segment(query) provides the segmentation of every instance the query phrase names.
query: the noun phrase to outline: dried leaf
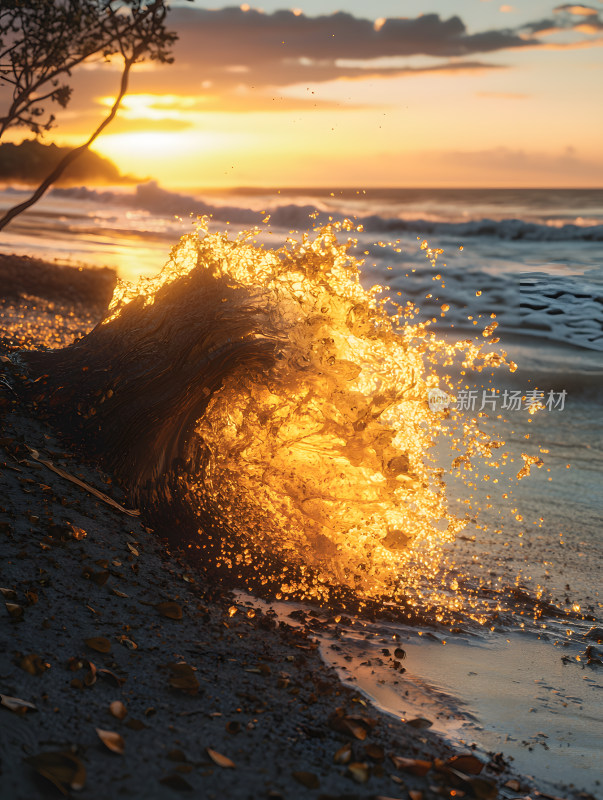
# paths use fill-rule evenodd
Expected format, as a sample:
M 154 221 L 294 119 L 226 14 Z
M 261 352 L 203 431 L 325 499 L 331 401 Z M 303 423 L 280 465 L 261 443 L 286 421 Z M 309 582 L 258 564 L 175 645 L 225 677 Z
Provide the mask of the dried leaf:
M 125 678 L 120 678 L 113 672 L 107 669 L 98 669 L 97 672 L 98 676 L 107 680 L 117 687 L 122 686 L 125 682 Z
M 10 616 L 14 619 L 21 619 L 23 616 L 23 609 L 20 605 L 8 602 L 6 602 L 5 605 L 6 609 Z
M 123 598 L 127 598 L 130 596 L 126 594 L 114 588 L 113 587 L 112 592 L 117 596 Z
M 181 606 L 177 603 L 173 601 L 167 601 L 155 605 L 156 610 L 164 617 L 176 620 L 182 619 L 183 613 Z
M 210 759 L 217 765 L 223 768 L 235 768 L 235 765 L 233 761 L 227 757 L 210 748 L 206 748 L 206 751 Z
M 40 675 L 50 667 L 50 664 L 44 661 L 39 655 L 32 653 L 25 656 L 20 660 L 19 665 L 24 671 L 33 676 Z
M 334 755 L 333 759 L 334 763 L 339 764 L 348 764 L 351 760 L 352 754 L 351 745 L 347 743 L 338 749 Z
M 177 773 L 172 773 L 158 780 L 161 784 L 178 791 L 192 791 L 193 788 L 187 780 Z
M 225 727 L 227 732 L 231 734 L 238 734 L 241 729 L 241 724 L 237 721 L 228 721 Z
M 66 796 L 69 796 L 68 789 L 81 790 L 84 786 L 86 778 L 86 771 L 84 765 L 76 756 L 68 751 L 42 753 L 24 759 L 33 769 L 48 780 Z
M 353 779 L 356 783 L 363 784 L 367 782 L 370 774 L 368 764 L 361 762 L 353 762 L 348 765 L 348 771 Z
M 171 672 L 170 685 L 174 688 L 189 692 L 191 694 L 196 694 L 199 689 L 199 683 L 194 671 L 191 666 L 185 663 L 174 663 L 167 665 Z
M 330 727 L 337 732 L 352 736 L 358 740 L 363 741 L 366 739 L 368 732 L 375 725 L 375 721 L 368 717 L 357 715 L 346 716 L 340 713 L 336 713 L 330 718 L 329 723 Z
M 90 648 L 100 653 L 109 653 L 111 649 L 111 642 L 104 637 L 93 637 L 85 640 L 85 644 Z
M 37 711 L 37 707 L 33 703 L 6 695 L 0 694 L 0 705 L 17 714 L 24 714 L 30 711 Z
M 122 737 L 118 733 L 97 728 L 96 733 L 107 748 L 113 752 L 118 754 L 123 755 L 125 751 L 125 743 Z
M 126 717 L 128 712 L 124 704 L 119 700 L 117 700 L 110 703 L 109 708 L 111 714 L 117 719 L 122 720 Z
M 409 790 L 408 795 L 409 793 L 410 800 L 422 800 L 423 796 L 423 792 L 416 790 Z
M 0 588 L 0 594 L 2 594 L 6 599 L 7 600 L 14 600 L 18 597 L 15 591 L 9 588 Z
M 84 677 L 84 683 L 87 687 L 91 687 L 96 683 L 97 677 L 97 669 L 93 662 L 87 662 L 88 670 Z
M 460 755 L 453 756 L 446 762 L 446 766 L 453 767 L 468 775 L 479 775 L 485 764 L 472 754 L 462 754 Z
M 130 543 L 127 543 L 127 546 L 131 553 L 136 556 L 139 556 L 139 551 L 135 546 Z
M 373 743 L 365 745 L 364 750 L 368 757 L 375 761 L 380 762 L 385 759 L 385 753 L 382 747 Z
M 306 771 L 295 771 L 290 774 L 299 783 L 305 787 L 309 789 L 318 789 L 320 785 L 318 777 L 313 773 Z
M 423 776 L 430 770 L 433 765 L 433 762 L 396 756 L 391 756 L 392 762 L 397 769 L 419 776 Z

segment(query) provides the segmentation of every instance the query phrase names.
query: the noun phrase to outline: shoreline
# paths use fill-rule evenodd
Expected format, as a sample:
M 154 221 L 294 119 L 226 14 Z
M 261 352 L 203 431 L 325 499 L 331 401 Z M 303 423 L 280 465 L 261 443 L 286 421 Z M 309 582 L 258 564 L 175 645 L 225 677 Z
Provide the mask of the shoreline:
M 3 395 L 3 431 L 0 462 L 0 540 L 4 602 L 0 671 L 3 697 L 18 698 L 14 712 L 3 699 L 2 752 L 6 754 L 0 778 L 1 798 L 47 798 L 50 784 L 24 758 L 34 759 L 42 753 L 69 753 L 87 773 L 81 798 L 117 796 L 164 798 L 191 787 L 206 797 L 271 797 L 330 796 L 406 796 L 406 789 L 432 795 L 434 785 L 445 793 L 464 787 L 480 797 L 495 798 L 498 786 L 512 778 L 498 759 L 484 765 L 480 776 L 453 770 L 455 751 L 428 731 L 401 722 L 370 707 L 361 694 L 344 686 L 331 668 L 324 666 L 310 632 L 275 620 L 271 613 L 250 612 L 229 593 L 207 584 L 183 555 L 166 549 L 160 539 L 137 520 L 103 503 L 33 459 L 27 445 L 48 456 L 57 467 L 112 495 L 111 482 L 65 453 L 51 432 Z M 95 729 L 115 732 L 118 752 L 110 752 Z M 68 791 L 70 773 L 52 766 L 45 769 Z M 122 721 L 111 714 L 110 703 L 122 702 L 128 713 Z M 514 791 L 501 788 L 499 796 L 512 798 Z M 519 785 L 533 792 L 533 784 L 520 780 Z M 475 771 L 478 765 L 473 756 L 466 764 Z
M 523 796 L 551 798 L 534 781 L 514 776 L 503 758 L 493 752 L 486 759 L 469 746 L 459 751 L 414 720 L 405 723 L 371 705 L 363 694 L 347 686 L 321 659 L 312 621 L 301 628 L 266 611 L 252 613 L 229 592 L 202 577 L 189 558 L 136 520 L 90 495 L 35 460 L 26 445 L 63 470 L 123 502 L 110 480 L 65 451 L 50 429 L 36 419 L 35 408 L 21 408 L 6 386 L 0 386 L 0 546 L 5 607 L 0 636 L 0 694 L 20 701 L 2 701 L 0 736 L 4 757 L 0 774 L 0 797 L 15 800 L 59 796 L 58 782 L 67 794 L 83 781 L 82 798 L 130 797 L 167 798 L 180 791 L 195 791 L 202 797 L 363 798 L 386 797 L 419 800 L 465 795 L 483 800 Z M 566 797 L 591 798 L 591 794 L 562 790 Z M 107 739 L 104 744 L 95 729 L 117 734 Z M 87 311 L 98 315 L 101 304 Z

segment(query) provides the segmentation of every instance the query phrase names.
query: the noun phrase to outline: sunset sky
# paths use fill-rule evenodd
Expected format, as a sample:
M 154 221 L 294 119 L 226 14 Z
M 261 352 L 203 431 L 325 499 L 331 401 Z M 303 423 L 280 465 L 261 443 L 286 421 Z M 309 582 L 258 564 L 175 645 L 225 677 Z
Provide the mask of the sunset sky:
M 520 0 L 513 6 L 490 0 L 296 0 L 296 9 L 278 0 L 264 0 L 262 7 L 219 7 L 196 0 L 192 3 L 173 2 L 168 22 L 181 36 L 174 49 L 174 65 L 139 64 L 120 115 L 94 148 L 114 160 L 123 172 L 152 177 L 168 188 L 227 186 L 603 186 L 602 105 L 603 0 L 593 0 L 592 5 L 555 5 L 547 0 Z M 117 65 L 94 63 L 74 75 L 75 94 L 67 110 L 57 115 L 60 124 L 44 140 L 75 145 L 85 138 L 110 104 L 119 80 Z

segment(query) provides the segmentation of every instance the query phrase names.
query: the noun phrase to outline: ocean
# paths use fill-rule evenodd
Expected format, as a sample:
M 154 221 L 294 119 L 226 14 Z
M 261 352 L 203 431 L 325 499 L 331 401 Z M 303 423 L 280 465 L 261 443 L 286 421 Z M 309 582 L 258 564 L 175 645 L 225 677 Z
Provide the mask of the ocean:
M 402 717 L 426 717 L 446 735 L 488 752 L 505 752 L 520 770 L 555 785 L 572 784 L 595 794 L 600 790 L 598 759 L 603 745 L 602 666 L 603 646 L 588 637 L 589 628 L 603 625 L 601 595 L 603 492 L 603 190 L 409 189 L 324 190 L 320 189 L 254 189 L 172 192 L 151 183 L 128 189 L 57 188 L 2 233 L 2 250 L 76 265 L 111 266 L 127 281 L 157 273 L 181 235 L 190 231 L 198 216 L 211 216 L 210 230 L 259 228 L 253 239 L 266 247 L 278 247 L 318 224 L 350 218 L 356 227 L 354 253 L 363 260 L 362 281 L 367 287 L 379 283 L 387 294 L 417 305 L 415 321 L 428 321 L 441 338 L 478 338 L 495 317 L 497 343 L 519 367 L 514 373 L 500 372 L 488 382 L 468 373 L 464 410 L 481 417 L 491 434 L 505 440 L 510 462 L 522 466 L 522 453 L 542 458 L 543 464 L 527 478 L 512 485 L 480 475 L 471 492 L 471 503 L 481 509 L 479 520 L 443 550 L 469 594 L 509 602 L 527 595 L 541 597 L 570 614 L 562 618 L 534 618 L 517 603 L 514 615 L 480 627 L 470 621 L 454 631 L 420 629 L 356 618 L 336 634 L 320 633 L 322 656 L 380 707 Z M 394 671 L 383 651 L 399 647 L 406 651 L 405 672 Z M 451 505 L 463 506 L 468 488 L 447 479 Z M 0 192 L 0 204 L 7 207 L 23 200 L 23 192 L 10 188 Z M 541 399 L 544 409 L 531 415 L 528 398 Z M 291 607 L 281 603 L 278 612 L 287 616 Z

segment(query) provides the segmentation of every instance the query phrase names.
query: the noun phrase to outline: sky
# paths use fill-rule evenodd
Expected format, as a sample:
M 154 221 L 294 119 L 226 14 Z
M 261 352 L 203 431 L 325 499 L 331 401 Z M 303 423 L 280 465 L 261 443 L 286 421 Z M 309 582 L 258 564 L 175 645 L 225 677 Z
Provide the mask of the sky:
M 296 7 L 279 0 L 267 0 L 261 5 L 223 6 L 197 1 L 172 3 L 168 25 L 179 33 L 171 66 L 145 63 L 134 68 L 130 91 L 117 118 L 97 142 L 94 149 L 113 160 L 123 172 L 154 178 L 168 188 L 248 186 L 297 187 L 494 187 L 498 186 L 567 187 L 603 186 L 603 90 L 603 0 L 594 0 L 588 5 L 555 4 L 544 0 L 517 0 L 512 5 L 493 0 L 294 0 Z M 119 64 L 90 63 L 73 76 L 74 96 L 68 108 L 57 114 L 58 125 L 44 140 L 65 144 L 81 143 L 109 109 L 119 81 Z

